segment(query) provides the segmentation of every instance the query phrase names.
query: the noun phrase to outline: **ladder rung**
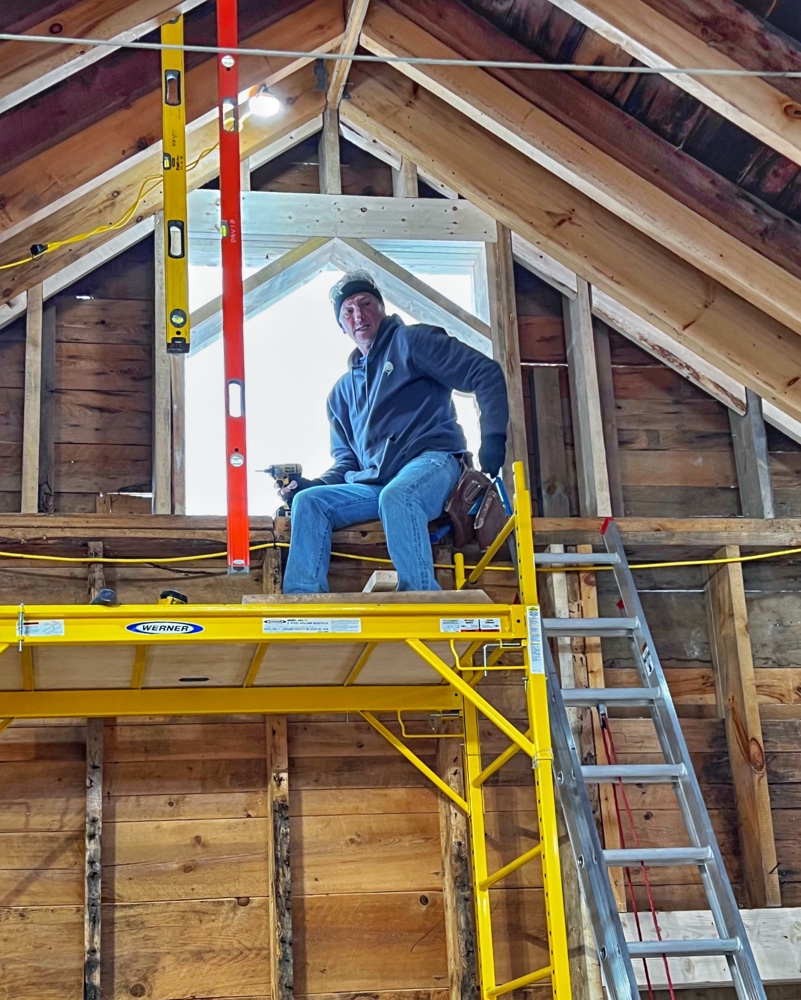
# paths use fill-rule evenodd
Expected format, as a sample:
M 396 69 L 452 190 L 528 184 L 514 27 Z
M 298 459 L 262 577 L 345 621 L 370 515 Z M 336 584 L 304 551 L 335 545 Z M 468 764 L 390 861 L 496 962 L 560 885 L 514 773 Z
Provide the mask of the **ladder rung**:
M 632 958 L 652 957 L 711 956 L 722 956 L 736 953 L 741 950 L 741 942 L 737 938 L 728 939 L 715 938 L 711 939 L 647 941 L 639 942 L 628 942 L 628 951 Z
M 546 635 L 552 637 L 628 637 L 638 625 L 637 619 L 631 618 L 614 617 L 610 618 L 548 618 L 542 619 L 542 628 Z
M 671 783 L 685 776 L 687 772 L 684 764 L 623 765 L 586 765 L 582 767 L 582 773 L 585 781 L 596 783 L 607 783 L 621 780 L 625 783 Z
M 561 693 L 563 701 L 566 706 L 595 706 L 601 704 L 612 706 L 631 706 L 651 704 L 661 698 L 661 691 L 657 688 L 640 688 L 593 688 L 563 689 Z
M 611 849 L 604 851 L 604 859 L 609 867 L 630 867 L 642 864 L 655 867 L 666 867 L 699 864 L 705 864 L 713 859 L 711 847 L 685 847 L 683 848 Z
M 535 553 L 535 566 L 580 566 L 615 565 L 620 561 L 617 554 L 608 552 L 600 553 Z

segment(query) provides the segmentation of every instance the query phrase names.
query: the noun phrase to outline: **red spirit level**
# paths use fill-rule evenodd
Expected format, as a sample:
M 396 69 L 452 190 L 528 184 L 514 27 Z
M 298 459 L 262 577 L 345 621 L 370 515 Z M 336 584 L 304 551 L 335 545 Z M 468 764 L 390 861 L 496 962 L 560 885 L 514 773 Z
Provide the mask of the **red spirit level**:
M 228 573 L 249 571 L 249 534 L 247 487 L 242 259 L 241 238 L 241 191 L 238 93 L 238 57 L 227 53 L 217 55 L 218 70 L 221 228 L 224 371 L 226 390 L 226 441 L 228 526 Z M 219 48 L 236 48 L 238 44 L 237 0 L 217 0 L 217 32 Z

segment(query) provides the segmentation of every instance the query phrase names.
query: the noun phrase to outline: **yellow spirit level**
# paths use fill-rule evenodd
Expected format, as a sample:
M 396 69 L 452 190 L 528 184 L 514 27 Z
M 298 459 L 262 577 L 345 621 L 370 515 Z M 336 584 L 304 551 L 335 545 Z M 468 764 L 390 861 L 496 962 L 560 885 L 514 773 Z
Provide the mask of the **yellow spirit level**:
M 166 335 L 167 353 L 182 354 L 189 352 L 190 334 L 188 296 L 187 214 L 185 81 L 183 49 L 166 47 L 162 50 L 163 136 L 163 178 L 165 270 Z M 179 16 L 161 27 L 161 42 L 168 46 L 181 46 L 183 42 L 183 16 Z

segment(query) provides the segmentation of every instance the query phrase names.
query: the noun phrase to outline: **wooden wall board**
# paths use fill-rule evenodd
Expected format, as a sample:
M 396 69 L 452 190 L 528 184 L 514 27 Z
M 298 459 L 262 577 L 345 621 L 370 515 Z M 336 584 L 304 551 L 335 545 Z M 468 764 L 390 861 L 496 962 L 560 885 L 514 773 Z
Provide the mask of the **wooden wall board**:
M 90 299 L 78 298 L 73 294 L 64 293 L 55 298 L 58 320 L 58 339 L 63 343 L 90 343 L 106 345 L 118 344 L 151 348 L 153 319 L 150 301 L 138 300 L 130 296 L 110 297 L 94 296 Z M 126 265 L 126 271 L 130 270 L 125 254 L 116 259 Z

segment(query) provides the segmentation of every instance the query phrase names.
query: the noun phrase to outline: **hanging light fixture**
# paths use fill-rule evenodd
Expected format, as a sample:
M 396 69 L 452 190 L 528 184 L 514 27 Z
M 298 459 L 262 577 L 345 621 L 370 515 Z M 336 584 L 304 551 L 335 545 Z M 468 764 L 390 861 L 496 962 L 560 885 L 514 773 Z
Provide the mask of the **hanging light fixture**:
M 267 118 L 275 116 L 281 110 L 282 105 L 277 96 L 270 91 L 266 84 L 261 84 L 253 95 L 249 99 L 249 110 L 254 117 Z

